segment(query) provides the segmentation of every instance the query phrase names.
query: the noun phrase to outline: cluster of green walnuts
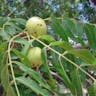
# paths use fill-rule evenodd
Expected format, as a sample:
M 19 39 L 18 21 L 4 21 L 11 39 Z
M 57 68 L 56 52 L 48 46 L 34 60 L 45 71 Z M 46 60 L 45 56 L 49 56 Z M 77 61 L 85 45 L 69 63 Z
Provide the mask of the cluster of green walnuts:
M 42 35 L 46 34 L 47 30 L 47 27 L 45 22 L 42 18 L 38 17 L 31 17 L 26 23 L 26 28 L 29 35 L 29 36 L 33 36 L 37 38 L 41 36 Z M 42 63 L 41 52 L 41 48 L 37 47 L 33 47 L 29 49 L 27 55 L 28 58 L 31 63 L 32 68 L 39 67 Z

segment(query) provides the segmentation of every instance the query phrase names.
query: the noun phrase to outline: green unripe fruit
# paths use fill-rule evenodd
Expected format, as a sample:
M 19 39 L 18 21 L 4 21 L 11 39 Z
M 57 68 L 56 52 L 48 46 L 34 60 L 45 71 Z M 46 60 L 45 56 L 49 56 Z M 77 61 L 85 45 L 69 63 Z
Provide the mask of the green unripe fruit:
M 42 18 L 38 17 L 31 17 L 26 23 L 26 28 L 30 36 L 33 35 L 31 36 L 38 37 L 42 35 L 46 34 L 47 30 L 47 28 L 46 24 Z
M 32 47 L 34 48 L 29 49 L 27 56 L 32 65 L 33 69 L 35 67 L 39 67 L 42 63 L 41 52 L 41 48 L 37 47 Z

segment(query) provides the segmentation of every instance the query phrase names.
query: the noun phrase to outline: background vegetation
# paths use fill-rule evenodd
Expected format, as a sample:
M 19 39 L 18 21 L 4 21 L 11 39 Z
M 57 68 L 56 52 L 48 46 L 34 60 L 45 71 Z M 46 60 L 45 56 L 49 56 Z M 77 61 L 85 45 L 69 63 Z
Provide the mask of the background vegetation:
M 89 96 L 96 96 L 96 42 L 96 24 L 95 26 L 96 18 L 96 12 L 94 6 L 88 1 L 90 0 L 0 0 L 0 96 Z M 26 22 L 31 16 L 38 16 L 44 19 L 47 25 L 48 29 L 48 31 L 46 35 L 42 36 L 38 39 L 34 37 L 30 38 L 25 28 Z M 26 52 L 30 46 L 37 46 L 41 48 L 42 48 L 42 56 L 43 64 L 40 68 L 34 69 L 31 68 L 30 63 L 27 58 L 26 56 Z

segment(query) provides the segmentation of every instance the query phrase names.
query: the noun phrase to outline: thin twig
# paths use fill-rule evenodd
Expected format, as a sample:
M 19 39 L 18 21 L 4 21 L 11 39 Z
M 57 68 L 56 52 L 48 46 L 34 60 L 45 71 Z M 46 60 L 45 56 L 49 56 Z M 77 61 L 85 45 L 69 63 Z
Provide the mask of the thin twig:
M 31 37 L 46 47 L 61 57 L 67 61 L 72 64 L 78 69 L 79 69 L 88 76 L 95 82 L 96 82 L 96 79 L 92 76 L 79 66 L 77 66 L 79 65 L 75 63 L 60 53 L 55 50 L 49 46 L 47 45 L 43 42 L 33 36 L 31 36 Z
M 16 35 L 9 40 L 8 49 L 8 54 L 9 60 L 9 64 L 11 71 L 13 79 L 14 84 L 16 89 L 17 95 L 20 96 L 19 90 L 17 86 L 17 84 L 15 78 L 14 72 L 11 59 L 11 53 L 10 55 L 12 41 L 17 37 L 21 35 L 23 33 L 20 33 Z

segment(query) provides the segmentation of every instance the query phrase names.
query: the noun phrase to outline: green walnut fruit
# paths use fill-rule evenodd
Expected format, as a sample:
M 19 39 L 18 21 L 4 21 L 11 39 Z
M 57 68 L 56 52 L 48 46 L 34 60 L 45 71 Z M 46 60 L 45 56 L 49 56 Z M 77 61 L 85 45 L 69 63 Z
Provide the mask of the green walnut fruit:
M 26 23 L 26 28 L 30 36 L 33 35 L 31 36 L 38 37 L 42 35 L 46 34 L 47 30 L 47 28 L 46 24 L 42 18 L 38 17 L 31 17 Z
M 27 56 L 32 65 L 32 68 L 37 67 L 39 67 L 42 63 L 41 52 L 41 48 L 37 47 L 32 47 L 34 48 L 29 49 Z

